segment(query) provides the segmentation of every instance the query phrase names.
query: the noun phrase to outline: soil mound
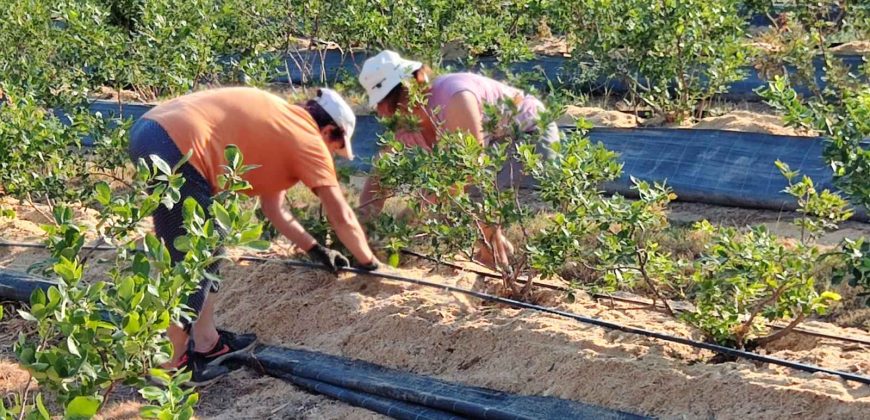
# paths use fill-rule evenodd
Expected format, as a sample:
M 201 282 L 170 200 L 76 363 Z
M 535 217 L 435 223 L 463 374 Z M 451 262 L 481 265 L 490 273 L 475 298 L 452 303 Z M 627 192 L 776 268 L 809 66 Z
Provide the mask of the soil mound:
M 831 51 L 836 53 L 843 54 L 870 54 L 870 41 L 866 40 L 858 40 L 841 44 L 831 49 Z
M 573 125 L 580 118 L 584 118 L 596 127 L 634 128 L 643 123 L 644 118 L 635 118 L 634 115 L 614 110 L 608 110 L 596 107 L 588 107 L 568 106 L 565 113 L 557 122 L 559 125 Z
M 219 322 L 229 329 L 256 332 L 265 343 L 309 348 L 453 381 L 527 395 L 544 395 L 572 399 L 612 408 L 668 418 L 717 416 L 727 418 L 775 418 L 791 412 L 814 417 L 860 418 L 870 407 L 870 389 L 825 375 L 810 375 L 779 367 L 742 362 L 711 365 L 704 362 L 713 355 L 682 345 L 666 343 L 625 333 L 608 331 L 552 316 L 487 305 L 468 297 L 437 290 L 361 276 L 345 275 L 336 278 L 319 271 L 292 269 L 278 263 L 239 263 L 225 270 L 226 279 L 218 298 Z M 775 356 L 856 372 L 870 372 L 870 350 L 833 341 L 819 340 L 811 345 L 787 345 L 767 350 Z M 558 304 L 564 310 L 697 339 L 701 338 L 688 327 L 656 312 L 613 310 L 581 294 L 573 304 Z M 466 274 L 443 276 L 421 268 L 399 270 L 402 275 L 479 290 L 491 290 L 496 286 Z M 829 324 L 823 324 L 827 332 L 841 330 Z
M 816 133 L 803 130 L 798 130 L 791 127 L 786 127 L 781 117 L 773 115 L 755 113 L 741 110 L 737 110 L 721 116 L 705 118 L 692 126 L 693 129 L 711 129 L 735 131 L 761 133 L 777 135 L 800 136 L 815 136 Z

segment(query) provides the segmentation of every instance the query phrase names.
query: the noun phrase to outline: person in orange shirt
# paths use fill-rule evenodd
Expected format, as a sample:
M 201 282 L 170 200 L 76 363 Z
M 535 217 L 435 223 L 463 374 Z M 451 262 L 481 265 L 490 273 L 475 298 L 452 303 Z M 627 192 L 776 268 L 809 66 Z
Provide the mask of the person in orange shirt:
M 318 243 L 282 206 L 287 189 L 301 182 L 317 195 L 337 236 L 352 254 L 361 269 L 376 270 L 379 264 L 368 245 L 365 235 L 353 211 L 344 198 L 334 169 L 333 154 L 353 159 L 351 140 L 356 120 L 352 110 L 339 94 L 329 89 L 319 89 L 317 98 L 296 106 L 275 95 L 255 88 L 235 87 L 209 90 L 186 95 L 157 106 L 144 115 L 132 128 L 129 154 L 134 161 L 156 155 L 173 167 L 190 151 L 192 156 L 179 170 L 185 177 L 181 199 L 192 197 L 207 210 L 217 189 L 217 180 L 225 164 L 224 149 L 235 144 L 243 154 L 245 163 L 259 166 L 242 176 L 253 186 L 246 193 L 258 197 L 262 211 L 278 230 L 313 259 L 334 270 L 351 265 L 345 256 Z M 198 315 L 195 321 L 184 326 L 172 325 L 167 332 L 174 349 L 171 367 L 187 367 L 192 373 L 192 385 L 200 385 L 211 382 L 229 371 L 220 363 L 230 356 L 251 349 L 257 340 L 253 334 L 237 334 L 217 330 L 214 319 L 214 304 L 208 293 L 218 291 L 209 279 L 201 282 L 198 291 L 190 296 L 187 303 Z M 173 246 L 175 238 L 184 234 L 181 205 L 169 209 L 161 205 L 153 216 L 155 232 L 169 249 L 173 261 L 181 261 L 185 255 Z

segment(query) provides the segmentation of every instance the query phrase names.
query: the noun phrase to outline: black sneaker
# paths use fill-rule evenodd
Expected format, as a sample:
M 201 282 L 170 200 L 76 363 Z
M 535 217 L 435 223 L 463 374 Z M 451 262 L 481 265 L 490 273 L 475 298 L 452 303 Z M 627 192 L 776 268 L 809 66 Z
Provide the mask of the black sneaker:
M 213 349 L 205 353 L 195 353 L 196 357 L 204 359 L 208 366 L 217 366 L 230 357 L 252 350 L 256 343 L 257 339 L 256 335 L 251 333 L 245 334 L 236 334 L 228 331 L 218 330 L 219 338 Z
M 231 372 L 227 367 L 219 365 L 209 365 L 205 359 L 196 355 L 192 356 L 188 365 L 188 369 L 192 374 L 191 380 L 187 382 L 187 386 L 194 386 L 201 387 L 212 383 Z
M 212 383 L 229 373 L 229 369 L 223 366 L 218 365 L 210 366 L 207 360 L 194 352 L 189 350 L 182 356 L 177 365 L 178 369 L 185 368 L 192 375 L 190 380 L 184 383 L 185 386 L 192 387 L 198 387 L 207 385 Z

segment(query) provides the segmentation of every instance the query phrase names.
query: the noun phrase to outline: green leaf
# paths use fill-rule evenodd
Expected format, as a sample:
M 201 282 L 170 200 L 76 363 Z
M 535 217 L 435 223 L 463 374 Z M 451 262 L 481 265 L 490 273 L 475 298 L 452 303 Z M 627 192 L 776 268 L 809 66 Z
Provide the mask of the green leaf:
M 153 154 L 150 157 L 155 167 L 161 172 L 166 175 L 171 175 L 172 171 L 171 167 L 161 158 L 157 155 Z
M 157 368 L 153 368 L 149 370 L 149 374 L 154 378 L 160 380 L 164 385 L 171 382 L 172 378 L 165 370 Z
M 40 392 L 36 397 L 36 406 L 39 413 L 42 417 L 45 420 L 47 420 L 51 418 L 50 414 L 49 413 L 44 404 L 42 395 Z
M 101 205 L 106 206 L 111 202 L 111 190 L 108 183 L 101 181 L 94 185 L 95 191 L 95 198 Z
M 163 398 L 164 392 L 160 388 L 153 386 L 148 386 L 139 390 L 140 395 L 144 398 L 149 401 L 153 401 L 158 402 Z
M 37 318 L 35 317 L 30 313 L 26 311 L 22 310 L 18 310 L 18 312 L 19 316 L 25 320 L 32 322 L 38 322 Z
M 132 296 L 134 292 L 135 282 L 132 277 L 125 277 L 120 283 L 117 288 L 119 297 L 128 302 Z
M 176 249 L 181 252 L 186 252 L 190 250 L 190 239 L 187 235 L 183 235 L 175 238 L 173 244 Z
M 269 249 L 271 245 L 271 241 L 259 240 L 249 242 L 245 243 L 244 246 L 255 250 L 261 251 L 265 251 Z
M 81 357 L 81 354 L 80 354 L 77 346 L 73 337 L 74 336 L 68 336 L 66 342 L 67 340 L 67 347 L 70 353 L 76 356 Z
M 839 294 L 831 291 L 825 291 L 820 295 L 820 299 L 825 300 L 839 301 L 843 298 Z
M 97 398 L 89 396 L 77 396 L 67 406 L 65 412 L 65 418 L 70 419 L 90 419 L 96 414 L 100 406 L 100 402 Z
M 141 326 L 139 313 L 133 312 L 126 315 L 123 330 L 127 335 L 133 335 L 141 330 Z
M 155 405 L 145 405 L 140 408 L 139 414 L 144 418 L 151 419 L 157 418 L 160 412 L 161 408 Z
M 219 203 L 213 203 L 211 208 L 212 212 L 217 220 L 223 228 L 228 229 L 232 226 L 232 222 L 231 217 L 225 207 Z

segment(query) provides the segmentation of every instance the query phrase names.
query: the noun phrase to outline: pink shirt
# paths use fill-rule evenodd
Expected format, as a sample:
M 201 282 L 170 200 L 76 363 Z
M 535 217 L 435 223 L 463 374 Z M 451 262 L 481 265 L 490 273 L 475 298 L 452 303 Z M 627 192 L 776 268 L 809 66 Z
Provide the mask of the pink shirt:
M 471 73 L 453 73 L 437 77 L 432 83 L 428 105 L 430 112 L 436 113 L 440 123 L 444 122 L 444 110 L 449 101 L 455 94 L 466 91 L 471 93 L 477 98 L 480 112 L 484 117 L 484 104 L 498 105 L 502 100 L 511 100 L 519 105 L 519 113 L 515 119 L 524 131 L 531 131 L 536 127 L 539 109 L 543 109 L 543 104 L 536 98 L 530 95 L 526 95 L 523 91 L 486 77 Z M 491 136 L 500 137 L 499 133 L 486 133 Z

